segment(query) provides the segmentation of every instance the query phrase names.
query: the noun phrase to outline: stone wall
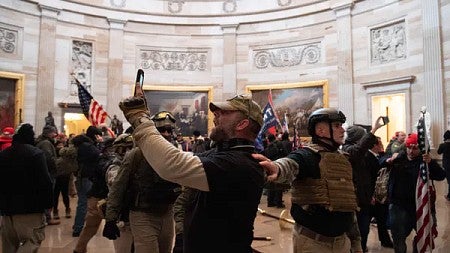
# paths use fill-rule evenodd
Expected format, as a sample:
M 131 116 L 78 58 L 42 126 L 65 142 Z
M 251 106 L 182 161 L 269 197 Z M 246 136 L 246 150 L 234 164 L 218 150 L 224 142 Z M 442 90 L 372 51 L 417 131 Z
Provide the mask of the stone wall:
M 307 1 L 295 0 L 251 1 L 156 1 L 152 5 L 139 1 L 124 0 L 96 1 L 10 1 L 0 2 L 0 31 L 10 37 L 2 37 L 0 55 L 0 71 L 22 73 L 26 75 L 24 98 L 24 121 L 31 122 L 40 130 L 47 111 L 53 111 L 56 122 L 61 122 L 63 112 L 57 103 L 77 103 L 76 90 L 71 76 L 72 72 L 87 85 L 93 95 L 111 115 L 120 113 L 116 105 L 120 99 L 132 94 L 136 70 L 142 67 L 146 73 L 145 85 L 182 86 L 213 86 L 213 100 L 223 100 L 237 93 L 243 93 L 248 85 L 287 84 L 327 79 L 329 84 L 328 98 L 329 106 L 338 107 L 347 114 L 350 121 L 368 125 L 372 123 L 371 96 L 402 92 L 406 93 L 406 132 L 412 131 L 421 107 L 426 105 L 432 115 L 434 142 L 439 142 L 444 131 L 450 124 L 450 88 L 450 27 L 443 25 L 450 22 L 450 0 L 407 1 L 375 0 L 354 1 L 350 0 Z

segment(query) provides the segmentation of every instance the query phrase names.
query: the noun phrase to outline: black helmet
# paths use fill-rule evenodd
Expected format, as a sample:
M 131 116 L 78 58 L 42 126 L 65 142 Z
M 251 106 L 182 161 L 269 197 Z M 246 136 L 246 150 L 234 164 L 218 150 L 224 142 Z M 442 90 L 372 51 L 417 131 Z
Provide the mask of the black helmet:
M 151 118 L 154 122 L 156 127 L 158 128 L 160 127 L 169 126 L 173 128 L 175 127 L 175 122 L 176 122 L 175 118 L 170 112 L 166 111 L 161 111 L 152 116 Z
M 317 110 L 316 110 L 309 116 L 308 121 L 308 134 L 312 136 L 316 135 L 315 134 L 315 127 L 318 122 L 329 122 L 329 123 L 337 121 L 343 123 L 345 123 L 346 119 L 345 115 L 340 111 L 334 108 L 322 108 Z

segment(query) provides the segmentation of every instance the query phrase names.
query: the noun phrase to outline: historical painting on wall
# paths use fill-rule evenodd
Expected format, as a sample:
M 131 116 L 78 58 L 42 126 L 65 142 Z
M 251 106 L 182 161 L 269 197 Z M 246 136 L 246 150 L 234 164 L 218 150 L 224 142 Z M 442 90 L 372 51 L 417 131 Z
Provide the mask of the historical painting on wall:
M 14 115 L 15 109 L 15 94 L 16 80 L 4 78 L 0 78 L 0 129 L 3 129 L 5 127 L 15 127 L 15 113 Z
M 172 113 L 176 120 L 176 127 L 175 132 L 184 136 L 192 136 L 194 131 L 199 131 L 204 136 L 208 134 L 209 124 L 210 123 L 208 106 L 211 98 L 212 87 L 195 87 L 191 86 L 187 87 L 174 86 L 151 86 L 151 88 L 144 86 L 144 91 L 149 109 L 152 114 L 162 111 L 168 111 Z
M 314 110 L 328 106 L 328 95 L 327 93 L 328 83 L 325 79 L 321 81 L 317 81 L 301 83 L 264 85 L 252 85 L 246 87 L 247 92 L 251 92 L 253 98 L 263 109 L 268 102 L 271 92 L 274 110 L 280 122 L 279 130 L 284 132 L 287 127 L 291 137 L 294 133 L 294 128 L 299 136 L 308 137 L 307 129 L 308 117 Z

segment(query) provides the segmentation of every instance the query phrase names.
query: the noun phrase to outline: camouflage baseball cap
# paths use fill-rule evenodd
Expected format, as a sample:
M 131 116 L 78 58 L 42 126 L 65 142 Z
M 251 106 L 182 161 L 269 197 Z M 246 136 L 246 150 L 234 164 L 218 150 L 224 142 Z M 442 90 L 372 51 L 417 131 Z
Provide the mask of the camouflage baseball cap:
M 236 95 L 236 96 L 223 102 L 211 102 L 209 105 L 209 109 L 213 112 L 217 110 L 232 111 L 239 111 L 250 118 L 256 122 L 261 126 L 263 125 L 263 117 L 261 107 L 254 101 L 252 99 L 250 95 Z

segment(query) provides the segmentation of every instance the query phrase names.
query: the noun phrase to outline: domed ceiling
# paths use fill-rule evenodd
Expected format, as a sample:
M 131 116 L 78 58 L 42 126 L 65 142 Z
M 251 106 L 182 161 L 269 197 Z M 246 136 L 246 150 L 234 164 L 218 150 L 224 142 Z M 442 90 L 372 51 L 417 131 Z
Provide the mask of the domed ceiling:
M 77 2 L 81 4 L 92 5 L 100 7 L 115 9 L 120 9 L 124 11 L 137 12 L 145 12 L 149 14 L 165 14 L 189 16 L 228 15 L 239 15 L 252 14 L 264 12 L 277 11 L 281 9 L 290 8 L 307 5 L 324 1 L 316 0 L 143 0 L 95 0 L 91 1 L 81 0 L 67 0 L 71 2 Z

